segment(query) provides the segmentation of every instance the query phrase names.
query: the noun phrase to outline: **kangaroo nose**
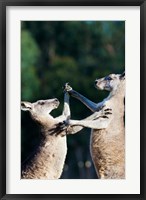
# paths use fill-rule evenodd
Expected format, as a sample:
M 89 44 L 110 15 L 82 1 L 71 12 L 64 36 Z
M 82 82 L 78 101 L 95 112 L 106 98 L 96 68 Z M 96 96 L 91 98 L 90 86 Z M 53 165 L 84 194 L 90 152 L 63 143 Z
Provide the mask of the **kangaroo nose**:
M 55 100 L 54 98 L 55 102 L 59 102 L 59 101 L 56 97 Z
M 98 80 L 95 80 L 95 86 L 98 82 Z
M 56 97 L 53 101 L 53 104 L 56 109 L 58 107 L 60 103 L 58 99 Z

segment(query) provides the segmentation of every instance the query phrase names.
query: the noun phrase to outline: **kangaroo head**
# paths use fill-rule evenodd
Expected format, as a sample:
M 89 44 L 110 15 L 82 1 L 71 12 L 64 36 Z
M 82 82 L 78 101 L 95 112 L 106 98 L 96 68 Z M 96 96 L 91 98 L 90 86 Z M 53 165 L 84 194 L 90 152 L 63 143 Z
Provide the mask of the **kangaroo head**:
M 21 110 L 25 111 L 29 111 L 33 119 L 41 124 L 45 123 L 49 119 L 49 115 L 51 118 L 52 116 L 48 114 L 54 109 L 55 109 L 59 106 L 59 102 L 58 99 L 54 98 L 56 99 L 40 100 L 39 101 L 32 103 L 24 101 L 21 102 Z
M 98 79 L 95 80 L 95 87 L 100 90 L 112 91 L 116 91 L 120 85 L 122 81 L 123 82 L 125 78 L 125 72 L 122 74 L 111 74 L 105 77 Z

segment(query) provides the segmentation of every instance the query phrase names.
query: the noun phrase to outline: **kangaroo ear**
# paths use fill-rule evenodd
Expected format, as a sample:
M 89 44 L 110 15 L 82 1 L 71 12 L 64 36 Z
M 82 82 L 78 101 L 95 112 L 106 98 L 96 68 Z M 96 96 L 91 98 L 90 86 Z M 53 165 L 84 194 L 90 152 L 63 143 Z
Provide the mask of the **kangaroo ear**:
M 122 80 L 125 79 L 125 70 L 120 76 L 121 81 Z
M 29 102 L 23 102 L 25 101 L 21 102 L 21 110 L 26 111 L 30 111 L 32 108 L 32 104 Z

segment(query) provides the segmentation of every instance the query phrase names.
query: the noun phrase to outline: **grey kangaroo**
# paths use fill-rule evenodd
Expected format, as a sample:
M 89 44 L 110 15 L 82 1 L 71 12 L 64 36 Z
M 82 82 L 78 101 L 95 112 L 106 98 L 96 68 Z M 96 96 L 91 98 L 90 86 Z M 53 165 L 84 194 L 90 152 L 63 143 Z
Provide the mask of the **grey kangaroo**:
M 88 107 L 92 112 L 96 113 L 101 107 L 108 108 L 112 109 L 112 115 L 99 118 L 100 123 L 96 124 L 98 120 L 93 121 L 83 120 L 69 120 L 67 123 L 72 126 L 75 124 L 77 125 L 85 126 L 90 123 L 90 126 L 94 127 L 91 134 L 90 145 L 90 149 L 92 158 L 98 177 L 102 179 L 121 179 L 125 178 L 125 143 L 124 112 L 124 108 L 125 86 L 125 73 L 121 74 L 111 74 L 105 77 L 95 80 L 95 87 L 100 90 L 106 90 L 110 92 L 107 98 L 105 98 L 101 103 L 95 103 L 91 101 L 71 88 L 72 87 L 68 87 L 67 90 L 71 97 L 75 97 Z
M 76 133 L 84 127 L 80 126 L 71 126 L 68 130 L 61 128 L 60 129 L 60 125 L 63 121 L 71 119 L 70 118 L 69 95 L 65 91 L 64 98 L 64 106 L 62 114 L 58 117 L 54 118 L 50 113 L 53 109 L 56 109 L 59 105 L 58 99 L 40 100 L 36 102 L 32 103 L 23 101 L 21 104 L 21 110 L 29 112 L 33 120 L 37 122 L 41 129 L 41 135 L 42 137 L 40 143 L 32 154 L 22 165 L 22 170 L 21 177 L 24 179 L 57 179 L 61 176 L 67 152 L 67 145 L 66 140 L 67 130 L 71 134 Z M 108 115 L 107 111 L 103 109 L 95 114 L 95 113 L 86 119 L 95 120 L 99 117 L 104 117 Z M 65 88 L 67 91 L 68 86 L 66 83 Z

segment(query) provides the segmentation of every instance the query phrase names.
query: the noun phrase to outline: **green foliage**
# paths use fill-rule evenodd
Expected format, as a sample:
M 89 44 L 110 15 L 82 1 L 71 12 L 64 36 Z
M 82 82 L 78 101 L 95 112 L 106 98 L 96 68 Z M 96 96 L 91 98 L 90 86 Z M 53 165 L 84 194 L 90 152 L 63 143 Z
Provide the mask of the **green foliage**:
M 21 62 L 22 68 L 27 68 L 27 67 L 36 65 L 40 55 L 40 50 L 34 38 L 32 37 L 31 33 L 27 30 L 22 30 L 21 35 Z
M 53 116 L 57 116 L 61 114 L 63 105 L 63 95 L 62 86 L 68 81 L 73 88 L 93 101 L 98 102 L 107 96 L 107 93 L 101 91 L 97 91 L 94 87 L 94 80 L 110 73 L 121 73 L 124 71 L 125 61 L 125 21 L 43 21 L 23 21 L 21 29 L 21 96 L 22 100 L 34 101 L 38 99 L 44 99 L 56 97 L 60 100 L 61 104 L 57 110 L 53 111 Z M 96 178 L 93 163 L 90 168 L 90 169 L 85 165 L 86 161 L 92 162 L 89 151 L 90 130 L 85 129 L 80 133 L 72 136 L 68 136 L 68 152 L 66 162 L 66 166 L 62 178 Z M 22 114 L 22 161 L 28 155 L 32 145 L 33 147 L 37 142 L 39 138 L 35 132 L 37 132 L 36 128 L 30 125 L 30 120 L 28 115 Z M 75 99 L 71 98 L 71 110 L 73 119 L 82 119 L 92 113 L 86 107 Z
M 21 34 L 21 93 L 22 99 L 28 100 L 32 100 L 35 98 L 37 98 L 40 90 L 40 81 L 37 72 L 37 63 L 39 58 L 40 52 L 39 48 L 36 43 L 34 39 L 32 37 L 30 32 L 25 30 L 23 30 Z

